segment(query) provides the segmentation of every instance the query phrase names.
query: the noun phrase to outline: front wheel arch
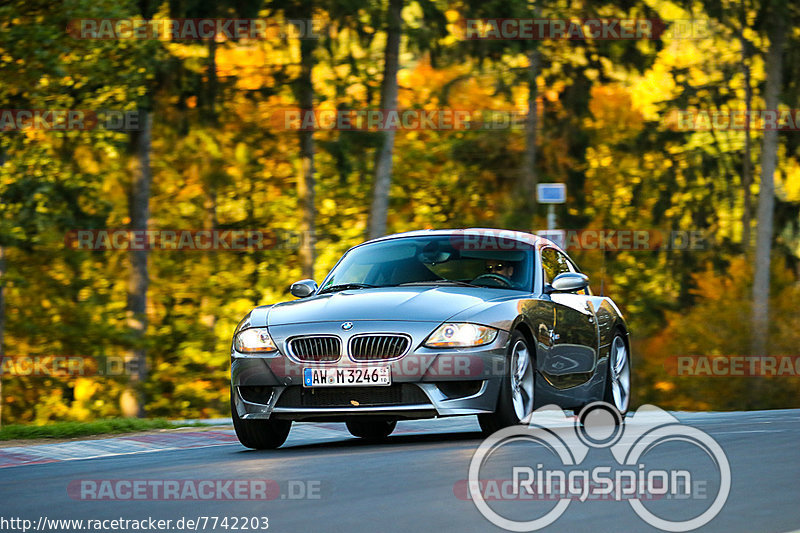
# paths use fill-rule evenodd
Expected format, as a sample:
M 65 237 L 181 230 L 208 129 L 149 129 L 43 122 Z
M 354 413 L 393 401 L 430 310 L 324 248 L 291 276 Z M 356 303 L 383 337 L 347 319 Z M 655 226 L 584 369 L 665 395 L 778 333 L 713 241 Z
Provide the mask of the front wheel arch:
M 515 324 L 512 328 L 509 333 L 513 333 L 513 331 L 519 331 L 526 339 L 529 345 L 530 349 L 534 352 L 533 356 L 535 360 L 536 347 L 532 331 L 529 325 L 525 321 L 520 318 Z
M 491 434 L 503 428 L 525 422 L 533 411 L 535 403 L 535 378 L 536 374 L 535 351 L 528 335 L 518 327 L 510 330 L 509 341 L 506 347 L 506 357 L 503 374 L 500 379 L 500 384 L 494 412 L 478 415 L 479 424 L 485 434 Z
M 623 326 L 616 325 L 612 331 L 611 342 L 607 359 L 605 382 L 603 390 L 603 401 L 614 406 L 623 416 L 630 410 L 631 401 L 633 390 L 632 384 L 633 380 L 632 357 L 629 335 Z M 621 339 L 624 347 L 626 357 L 625 368 L 627 384 L 626 389 L 626 402 L 624 409 L 620 409 L 615 398 L 612 388 L 615 380 L 611 379 L 614 372 L 611 368 L 615 361 L 614 353 L 615 349 L 615 341 L 618 337 Z

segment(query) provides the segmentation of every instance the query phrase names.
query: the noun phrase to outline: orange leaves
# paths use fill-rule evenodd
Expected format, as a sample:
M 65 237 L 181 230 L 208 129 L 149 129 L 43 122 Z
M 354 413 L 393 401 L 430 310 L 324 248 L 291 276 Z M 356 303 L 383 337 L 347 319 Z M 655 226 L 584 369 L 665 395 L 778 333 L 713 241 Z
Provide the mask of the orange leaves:
M 594 126 L 613 137 L 610 141 L 614 142 L 622 138 L 633 136 L 639 133 L 644 126 L 644 121 L 641 112 L 634 107 L 629 88 L 618 85 L 594 85 L 591 89 L 591 99 L 589 105 L 590 110 L 594 118 Z

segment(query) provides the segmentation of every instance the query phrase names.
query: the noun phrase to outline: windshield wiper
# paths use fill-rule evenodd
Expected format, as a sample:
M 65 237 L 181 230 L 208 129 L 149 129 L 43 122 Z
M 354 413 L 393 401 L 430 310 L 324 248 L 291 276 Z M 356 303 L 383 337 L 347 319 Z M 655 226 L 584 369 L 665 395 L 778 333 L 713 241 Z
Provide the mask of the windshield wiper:
M 444 279 L 440 279 L 438 280 L 424 280 L 401 283 L 397 286 L 422 285 L 448 285 L 461 286 L 478 287 L 480 286 L 465 281 Z
M 317 292 L 317 294 L 321 294 L 329 292 L 335 292 L 345 290 L 355 289 L 372 288 L 377 286 L 368 284 L 361 283 L 348 283 L 346 284 L 330 285 Z

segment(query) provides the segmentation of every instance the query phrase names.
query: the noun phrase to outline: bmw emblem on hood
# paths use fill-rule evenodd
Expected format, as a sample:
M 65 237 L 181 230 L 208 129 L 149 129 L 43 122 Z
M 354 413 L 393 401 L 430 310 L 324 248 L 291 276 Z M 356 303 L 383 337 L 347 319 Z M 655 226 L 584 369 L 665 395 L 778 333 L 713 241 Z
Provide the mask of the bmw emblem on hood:
M 353 323 L 351 322 L 344 322 L 343 324 L 342 322 L 341 328 L 346 331 L 348 331 L 352 329 L 353 327 Z

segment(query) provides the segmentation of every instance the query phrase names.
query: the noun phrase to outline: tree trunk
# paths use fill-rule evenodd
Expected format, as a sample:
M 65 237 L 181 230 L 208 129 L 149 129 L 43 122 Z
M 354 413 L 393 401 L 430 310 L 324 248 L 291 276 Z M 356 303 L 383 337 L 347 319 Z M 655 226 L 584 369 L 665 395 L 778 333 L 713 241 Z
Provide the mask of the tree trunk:
M 314 278 L 315 251 L 315 220 L 316 216 L 315 201 L 315 172 L 314 157 L 315 151 L 313 130 L 300 130 L 299 135 L 301 162 L 301 172 L 297 186 L 298 200 L 302 214 L 300 227 L 302 238 L 300 248 L 301 268 L 305 278 Z M 297 95 L 299 104 L 303 113 L 313 113 L 313 96 L 312 72 L 314 64 L 315 39 L 305 39 L 300 42 L 301 58 L 301 71 L 297 86 Z M 312 10 L 309 5 L 309 16 Z
M 386 234 L 389 198 L 392 175 L 392 160 L 395 135 L 395 129 L 388 129 L 382 133 L 382 145 L 376 153 L 373 198 L 370 214 L 369 233 L 369 238 L 376 238 Z M 384 68 L 381 92 L 380 106 L 384 113 L 397 108 L 398 90 L 399 51 L 402 31 L 402 23 L 401 14 L 403 6 L 403 0 L 389 0 L 387 38 L 384 57 Z
M 148 250 L 131 250 L 130 254 L 131 260 L 131 270 L 128 287 L 127 310 L 128 325 L 133 335 L 134 340 L 133 347 L 128 357 L 132 371 L 130 378 L 130 387 L 123 395 L 122 410 L 126 416 L 145 416 L 145 400 L 143 386 L 147 378 L 146 350 L 144 344 L 147 325 L 146 308 L 147 304 L 148 274 Z M 152 121 L 152 113 L 140 110 L 141 130 L 132 133 L 132 146 L 135 160 L 132 183 L 129 199 L 130 230 L 146 230 L 148 225 L 151 182 L 152 178 L 150 160 Z
M 207 73 L 206 96 L 207 115 L 206 119 L 211 126 L 218 126 L 218 118 L 216 108 L 218 81 L 217 64 L 216 60 L 217 44 L 214 38 L 208 39 L 208 56 Z
M 768 348 L 769 299 L 770 287 L 770 260 L 773 231 L 774 191 L 774 173 L 777 165 L 778 131 L 774 128 L 764 131 L 761 162 L 761 179 L 758 203 L 755 266 L 753 293 L 751 352 L 756 356 L 766 355 Z M 782 84 L 782 52 L 785 34 L 785 23 L 782 17 L 777 16 L 774 23 L 770 25 L 769 41 L 770 45 L 766 62 L 766 78 L 765 103 L 767 110 L 777 110 Z
M 5 280 L 6 270 L 5 251 L 3 246 L 0 246 L 0 367 L 5 357 L 4 344 L 5 320 Z M 3 407 L 2 384 L 2 375 L 0 375 L 0 427 L 2 427 L 2 413 Z M 1 159 L 0 164 L 2 164 Z
M 5 354 L 4 345 L 5 323 L 5 285 L 6 267 L 5 250 L 1 243 L 0 245 L 0 367 L 1 369 Z M 2 427 L 3 398 L 2 391 L 2 373 L 0 373 L 0 427 Z M 5 165 L 5 152 L 2 146 L 0 146 L 0 166 Z
M 750 189 L 752 181 L 751 172 L 751 133 L 749 116 L 752 106 L 752 92 L 751 81 L 749 44 L 742 34 L 740 36 L 742 60 L 742 68 L 744 76 L 746 113 L 748 113 L 748 119 L 745 123 L 745 139 L 742 169 L 743 206 L 742 221 L 743 230 L 742 237 L 743 248 L 745 255 L 749 254 L 751 244 L 750 227 L 752 206 Z
M 215 185 L 207 181 L 206 185 L 208 189 L 204 203 L 205 214 L 203 224 L 203 229 L 207 231 L 212 232 L 216 230 L 218 225 L 217 208 L 217 193 Z M 202 295 L 200 305 L 201 313 L 200 322 L 212 332 L 215 327 L 217 319 L 217 307 L 213 304 L 212 291 L 207 291 Z M 202 263 L 211 278 L 215 273 L 217 268 L 216 251 L 203 254 Z M 213 340 L 211 339 L 212 345 L 208 347 L 213 349 Z
M 539 72 L 539 53 L 538 48 L 534 42 L 528 53 L 529 64 L 527 85 L 529 90 L 528 101 L 528 114 L 526 126 L 525 148 L 520 176 L 521 180 L 520 187 L 522 194 L 523 205 L 528 214 L 533 213 L 536 207 L 536 187 L 538 180 L 536 169 L 538 121 L 538 92 L 537 79 Z
M 204 93 L 203 121 L 213 130 L 219 126 L 216 106 L 218 81 L 216 59 L 217 44 L 214 38 L 210 38 L 207 43 L 208 49 L 207 78 Z M 218 227 L 216 177 L 217 168 L 216 164 L 210 164 L 207 169 L 208 174 L 203 182 L 207 192 L 204 204 L 205 215 L 202 229 L 209 231 L 213 231 Z M 204 292 L 200 303 L 201 313 L 200 322 L 212 332 L 215 327 L 217 318 L 216 313 L 216 306 L 212 305 L 212 298 L 210 292 Z M 213 276 L 217 266 L 216 253 L 203 254 L 202 263 L 205 269 Z M 209 339 L 209 349 L 213 349 L 214 344 L 213 335 Z

